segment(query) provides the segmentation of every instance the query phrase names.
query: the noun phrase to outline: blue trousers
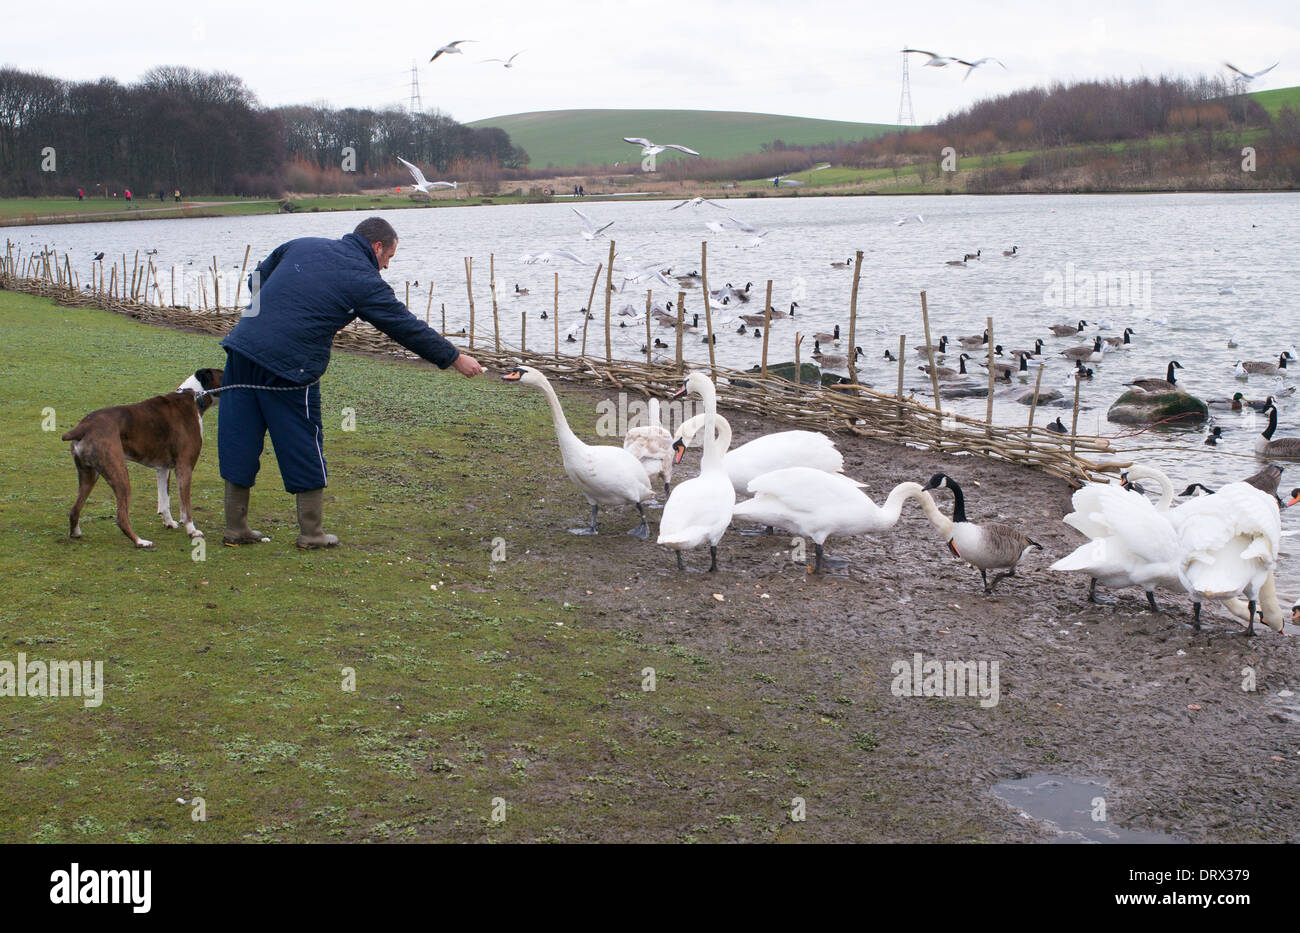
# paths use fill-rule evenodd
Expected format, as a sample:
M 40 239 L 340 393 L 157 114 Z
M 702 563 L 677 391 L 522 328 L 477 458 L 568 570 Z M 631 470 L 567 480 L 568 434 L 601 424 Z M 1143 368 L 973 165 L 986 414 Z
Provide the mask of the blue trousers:
M 285 490 L 293 495 L 327 486 L 326 462 L 324 457 L 319 384 L 280 391 L 233 389 L 221 392 L 218 425 L 218 449 L 220 473 L 223 479 L 240 486 L 253 487 L 259 468 L 266 435 L 269 431 Z M 235 351 L 228 350 L 222 385 L 296 386 Z

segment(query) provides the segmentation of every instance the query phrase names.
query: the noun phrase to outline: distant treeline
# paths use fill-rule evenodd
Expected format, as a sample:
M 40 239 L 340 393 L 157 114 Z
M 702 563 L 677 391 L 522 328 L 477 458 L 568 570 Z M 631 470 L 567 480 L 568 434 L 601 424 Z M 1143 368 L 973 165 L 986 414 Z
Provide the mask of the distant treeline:
M 454 166 L 489 187 L 502 170 L 524 166 L 528 158 L 500 128 L 470 129 L 441 113 L 411 114 L 401 110 L 333 109 L 323 105 L 263 108 L 238 76 L 168 65 L 151 69 L 137 83 L 125 85 L 107 78 L 94 82 L 73 82 L 10 68 L 0 69 L 0 196 L 74 194 L 80 187 L 89 197 L 132 188 L 137 197 L 179 188 L 185 193 L 274 196 L 297 183 L 328 182 L 324 190 L 353 191 L 379 184 L 409 184 L 409 176 L 396 161 L 397 155 L 421 165 L 430 177 Z M 347 146 L 355 153 L 355 163 L 345 163 Z

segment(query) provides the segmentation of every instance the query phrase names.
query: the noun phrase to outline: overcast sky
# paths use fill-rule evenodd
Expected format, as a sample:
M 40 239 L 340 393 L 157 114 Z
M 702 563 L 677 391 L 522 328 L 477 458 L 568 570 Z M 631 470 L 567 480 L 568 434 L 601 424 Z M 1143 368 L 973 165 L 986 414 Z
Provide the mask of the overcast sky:
M 0 63 L 80 81 L 107 75 L 128 83 L 158 64 L 181 64 L 239 74 L 265 105 L 326 101 L 335 106 L 407 105 L 411 64 L 417 62 L 422 103 L 464 121 L 524 111 L 577 108 L 652 108 L 741 110 L 870 122 L 894 122 L 898 113 L 903 45 L 971 59 L 994 55 L 1007 65 L 980 68 L 963 84 L 964 67 L 925 68 L 921 56 L 912 56 L 912 98 L 917 122 L 931 122 L 984 96 L 1055 80 L 1217 71 L 1223 59 L 1251 72 L 1283 62 L 1254 86 L 1262 89 L 1300 85 L 1300 4 L 1293 0 L 1072 3 L 890 2 L 676 0 L 548 3 L 526 0 L 434 5 L 400 0 L 369 4 L 289 0 L 168 5 L 122 0 L 110 6 L 73 0 L 55 5 L 27 2 L 7 5 L 0 41 Z M 435 47 L 454 39 L 475 39 L 465 54 L 428 61 Z M 513 69 L 479 62 L 482 58 L 505 58 L 524 49 Z

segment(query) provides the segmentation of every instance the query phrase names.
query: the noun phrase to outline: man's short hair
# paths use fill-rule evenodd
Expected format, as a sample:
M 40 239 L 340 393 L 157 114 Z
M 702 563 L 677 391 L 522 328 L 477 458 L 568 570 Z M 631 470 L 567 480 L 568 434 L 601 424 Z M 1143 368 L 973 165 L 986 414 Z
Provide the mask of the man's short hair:
M 367 243 L 381 242 L 386 248 L 392 248 L 398 240 L 398 236 L 392 225 L 384 219 L 379 217 L 372 217 L 363 221 L 355 228 L 354 233 L 364 238 Z

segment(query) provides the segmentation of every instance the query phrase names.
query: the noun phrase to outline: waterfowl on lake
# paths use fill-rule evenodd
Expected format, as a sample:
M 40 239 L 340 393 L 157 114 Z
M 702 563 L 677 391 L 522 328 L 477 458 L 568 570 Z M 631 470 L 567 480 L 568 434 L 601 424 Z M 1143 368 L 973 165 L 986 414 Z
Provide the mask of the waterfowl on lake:
M 1165 379 L 1147 378 L 1140 378 L 1124 384 L 1150 394 L 1162 394 L 1177 390 L 1175 369 L 1182 368 L 1182 364 L 1177 361 L 1170 361 L 1167 370 L 1167 375 Z
M 1287 459 L 1300 459 L 1300 438 L 1294 437 L 1274 438 L 1274 434 L 1277 428 L 1277 419 L 1278 411 L 1275 405 L 1270 405 L 1267 410 L 1269 415 L 1269 424 L 1256 440 L 1255 451 L 1260 457 Z
M 1059 324 L 1050 326 L 1050 329 L 1055 336 L 1062 337 L 1074 336 L 1082 332 L 1087 325 L 1086 321 L 1080 320 L 1076 326 Z

